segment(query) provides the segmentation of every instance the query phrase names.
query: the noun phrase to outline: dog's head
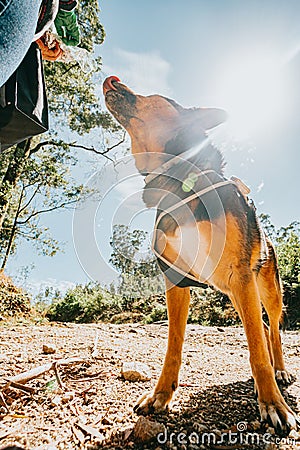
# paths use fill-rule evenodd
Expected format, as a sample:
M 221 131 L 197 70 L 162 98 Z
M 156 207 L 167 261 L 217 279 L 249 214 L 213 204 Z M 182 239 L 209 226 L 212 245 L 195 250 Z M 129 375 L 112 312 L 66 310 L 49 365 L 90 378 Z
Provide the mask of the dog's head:
M 107 107 L 116 119 L 127 131 L 131 138 L 132 152 L 135 157 L 138 170 L 143 174 L 150 173 L 161 165 L 161 154 L 177 155 L 197 144 L 201 143 L 206 137 L 206 131 L 224 122 L 227 116 L 224 110 L 213 108 L 184 108 L 171 99 L 158 95 L 143 96 L 136 94 L 120 81 L 117 77 L 111 76 L 104 81 L 103 90 Z

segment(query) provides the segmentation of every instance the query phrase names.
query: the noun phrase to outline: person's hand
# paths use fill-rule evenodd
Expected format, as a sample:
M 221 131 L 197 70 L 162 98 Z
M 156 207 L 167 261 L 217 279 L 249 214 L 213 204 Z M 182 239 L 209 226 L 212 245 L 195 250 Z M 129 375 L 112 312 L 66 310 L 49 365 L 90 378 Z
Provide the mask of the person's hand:
M 41 38 L 36 41 L 40 49 L 42 54 L 42 58 L 45 60 L 52 61 L 56 61 L 56 60 L 61 58 L 63 54 L 63 50 L 60 47 L 60 43 L 56 40 L 54 40 L 51 45 L 51 48 L 48 47 L 44 41 L 43 36 Z

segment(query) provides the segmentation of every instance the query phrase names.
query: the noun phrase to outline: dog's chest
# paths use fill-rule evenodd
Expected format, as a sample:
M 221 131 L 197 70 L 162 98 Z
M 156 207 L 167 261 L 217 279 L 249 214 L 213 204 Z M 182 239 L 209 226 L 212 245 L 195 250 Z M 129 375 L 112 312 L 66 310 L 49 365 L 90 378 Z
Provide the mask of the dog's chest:
M 191 274 L 201 282 L 213 282 L 213 275 L 222 258 L 226 239 L 226 224 L 221 219 L 216 223 L 204 222 L 185 225 L 176 228 L 175 232 L 170 234 L 157 230 L 155 246 L 158 252 L 162 256 L 173 265 L 186 273 Z

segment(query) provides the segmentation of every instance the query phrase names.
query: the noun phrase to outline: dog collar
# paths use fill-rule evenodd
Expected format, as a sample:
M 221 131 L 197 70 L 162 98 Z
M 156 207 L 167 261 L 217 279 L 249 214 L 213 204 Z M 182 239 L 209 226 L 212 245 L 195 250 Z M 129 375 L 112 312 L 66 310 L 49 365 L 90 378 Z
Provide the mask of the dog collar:
M 209 140 L 208 136 L 200 145 L 194 146 L 179 155 L 171 156 L 173 156 L 170 160 L 164 163 L 145 177 L 145 184 L 149 183 L 158 176 L 161 175 L 165 174 L 168 170 L 179 162 L 182 161 L 186 161 L 199 152 L 206 146 Z M 208 171 L 204 171 L 201 173 L 205 173 Z

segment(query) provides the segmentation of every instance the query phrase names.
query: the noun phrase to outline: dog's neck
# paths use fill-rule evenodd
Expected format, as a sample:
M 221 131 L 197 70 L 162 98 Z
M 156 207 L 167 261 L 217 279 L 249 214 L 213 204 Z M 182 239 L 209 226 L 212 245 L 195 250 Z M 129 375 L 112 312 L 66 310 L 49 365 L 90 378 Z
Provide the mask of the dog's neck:
M 183 185 L 190 175 L 192 173 L 197 175 L 203 172 L 212 172 L 209 177 L 212 182 L 218 181 L 222 178 L 225 164 L 221 152 L 209 142 L 201 143 L 180 153 L 177 148 L 174 152 L 167 154 L 171 156 L 167 161 L 156 169 L 145 178 L 145 183 L 143 199 L 147 207 L 153 207 L 157 206 L 163 196 L 171 193 L 181 198 L 188 195 L 183 189 Z M 202 180 L 197 181 L 198 188 L 203 188 L 209 179 L 206 177 Z

